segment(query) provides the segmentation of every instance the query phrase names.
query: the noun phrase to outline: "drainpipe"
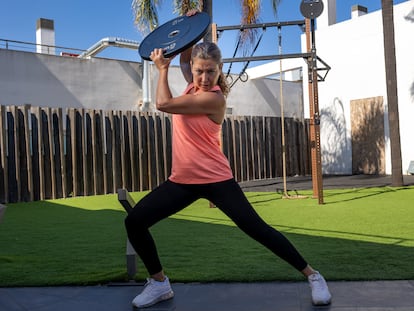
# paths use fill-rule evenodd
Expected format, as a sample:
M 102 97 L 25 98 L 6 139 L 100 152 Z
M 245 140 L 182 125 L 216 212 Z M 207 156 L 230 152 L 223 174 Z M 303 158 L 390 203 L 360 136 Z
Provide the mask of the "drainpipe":
M 87 58 L 93 56 L 97 54 L 106 48 L 110 46 L 122 47 L 123 48 L 138 49 L 139 45 L 138 41 L 129 40 L 121 38 L 113 37 L 102 38 L 99 42 L 96 43 L 84 52 L 77 57 L 80 58 Z
M 141 111 L 148 111 L 151 101 L 150 87 L 149 70 L 149 61 L 145 60 L 143 60 L 143 71 L 142 86 L 142 90 L 143 102 L 141 107 Z

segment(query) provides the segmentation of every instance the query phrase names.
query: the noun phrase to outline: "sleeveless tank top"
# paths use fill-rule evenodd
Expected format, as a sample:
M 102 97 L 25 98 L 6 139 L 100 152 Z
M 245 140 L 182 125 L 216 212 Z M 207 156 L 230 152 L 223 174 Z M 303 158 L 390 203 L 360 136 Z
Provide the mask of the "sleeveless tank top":
M 220 142 L 221 126 L 213 121 L 206 115 L 194 115 L 172 114 L 172 170 L 169 179 L 174 182 L 184 184 L 204 184 L 218 182 L 234 178 L 228 160 L 221 150 Z M 184 94 L 188 94 L 193 87 L 192 82 L 186 89 Z M 220 87 L 217 85 L 210 90 L 215 92 L 221 92 Z

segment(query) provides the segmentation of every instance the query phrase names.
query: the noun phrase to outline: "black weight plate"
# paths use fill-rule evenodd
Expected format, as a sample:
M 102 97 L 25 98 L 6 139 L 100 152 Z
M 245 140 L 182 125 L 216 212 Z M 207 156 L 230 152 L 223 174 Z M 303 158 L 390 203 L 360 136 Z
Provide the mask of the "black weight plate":
M 150 53 L 156 48 L 160 48 L 164 49 L 164 56 L 168 58 L 178 54 L 191 46 L 201 39 L 206 33 L 210 24 L 210 18 L 208 14 L 203 12 L 201 12 L 191 16 L 181 16 L 173 19 L 165 23 L 158 27 L 144 38 L 139 47 L 139 53 L 141 57 L 146 60 L 150 60 Z
M 302 0 L 300 7 L 301 14 L 306 18 L 310 19 L 314 19 L 318 17 L 322 14 L 324 8 L 322 0 Z

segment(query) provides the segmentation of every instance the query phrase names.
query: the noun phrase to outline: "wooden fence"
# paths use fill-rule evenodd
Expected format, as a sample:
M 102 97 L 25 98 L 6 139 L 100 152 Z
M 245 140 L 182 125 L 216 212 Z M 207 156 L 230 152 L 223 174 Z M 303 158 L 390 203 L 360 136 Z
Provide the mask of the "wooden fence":
M 140 191 L 152 189 L 168 177 L 171 166 L 171 120 L 169 115 L 157 113 L 144 113 L 133 111 L 111 111 L 33 107 L 26 105 L 21 107 L 17 106 L 0 106 L 0 125 L 1 129 L 0 142 L 0 202 L 4 203 L 115 193 L 120 188 L 125 188 L 131 191 Z M 222 134 L 223 149 L 229 160 L 237 181 L 243 181 L 272 178 L 282 176 L 281 119 L 274 117 L 229 117 L 224 121 Z M 286 157 L 288 176 L 311 174 L 310 149 L 308 138 L 308 123 L 292 119 L 285 119 Z

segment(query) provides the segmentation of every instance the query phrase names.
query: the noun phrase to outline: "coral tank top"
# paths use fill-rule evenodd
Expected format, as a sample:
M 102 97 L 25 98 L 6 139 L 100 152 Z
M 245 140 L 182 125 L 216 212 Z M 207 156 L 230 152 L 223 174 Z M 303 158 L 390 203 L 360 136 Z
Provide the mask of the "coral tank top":
M 173 142 L 172 149 L 172 170 L 169 179 L 174 182 L 184 184 L 203 184 L 219 182 L 233 178 L 232 172 L 228 160 L 221 150 L 220 142 L 221 126 L 213 121 L 206 115 L 190 115 L 174 114 L 172 117 L 172 138 Z M 191 82 L 183 94 L 188 94 L 193 87 Z M 215 86 L 210 90 L 214 92 L 221 92 L 220 86 Z

